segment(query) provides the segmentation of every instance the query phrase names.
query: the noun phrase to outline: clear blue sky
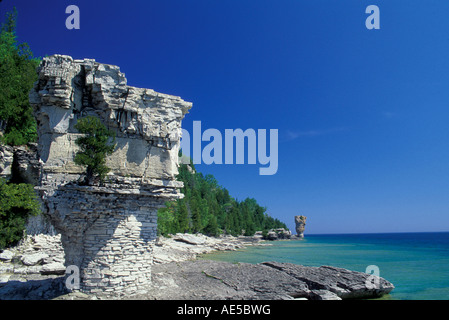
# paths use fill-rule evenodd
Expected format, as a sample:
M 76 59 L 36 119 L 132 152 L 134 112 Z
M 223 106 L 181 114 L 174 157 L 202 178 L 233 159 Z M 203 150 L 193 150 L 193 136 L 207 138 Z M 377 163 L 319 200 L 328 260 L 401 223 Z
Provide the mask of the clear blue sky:
M 449 2 L 445 0 L 371 0 L 284 0 L 274 1 L 252 0 L 195 0 L 125 1 L 3 0 L 0 4 L 1 17 L 15 5 L 19 11 L 18 34 L 20 40 L 28 42 L 35 55 L 67 54 L 77 58 L 94 58 L 100 62 L 118 65 L 127 76 L 129 84 L 179 96 L 195 104 L 182 125 L 190 131 L 194 120 L 201 120 L 204 128 L 279 129 L 279 170 L 275 176 L 258 176 L 259 165 L 198 165 L 198 171 L 211 174 L 237 198 L 253 197 L 273 215 L 294 228 L 293 216 L 301 213 L 309 218 L 305 233 L 335 233 L 449 231 Z M 71 4 L 79 5 L 81 13 L 81 30 L 67 30 L 65 8 Z M 367 30 L 365 8 L 372 3 L 380 8 L 381 30 Z

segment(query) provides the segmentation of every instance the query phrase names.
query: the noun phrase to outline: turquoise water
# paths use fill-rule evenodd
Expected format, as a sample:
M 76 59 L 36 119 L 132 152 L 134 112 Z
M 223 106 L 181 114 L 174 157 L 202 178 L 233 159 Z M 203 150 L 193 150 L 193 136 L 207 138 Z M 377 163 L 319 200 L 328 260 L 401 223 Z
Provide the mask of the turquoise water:
M 329 265 L 364 272 L 369 265 L 379 266 L 380 276 L 392 282 L 396 288 L 387 298 L 405 300 L 449 300 L 449 232 L 440 232 L 438 233 L 408 233 L 374 234 L 322 235 L 308 235 L 302 240 L 281 241 L 269 242 L 270 246 L 259 246 L 249 247 L 241 251 L 223 252 L 206 255 L 205 258 L 223 261 L 257 263 L 265 261 L 272 261 L 287 262 L 311 266 Z

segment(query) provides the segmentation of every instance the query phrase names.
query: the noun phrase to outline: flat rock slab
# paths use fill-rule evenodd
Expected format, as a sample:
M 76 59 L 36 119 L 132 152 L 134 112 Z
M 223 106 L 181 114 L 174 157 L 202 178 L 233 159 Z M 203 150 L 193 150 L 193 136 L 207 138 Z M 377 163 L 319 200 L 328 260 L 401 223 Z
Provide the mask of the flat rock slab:
M 65 287 L 64 277 L 59 276 L 27 275 L 27 282 L 17 275 L 11 275 L 9 279 L 2 279 L 3 283 L 0 287 L 0 300 L 23 299 L 53 299 L 74 300 L 107 299 L 176 300 L 285 300 L 305 298 L 311 300 L 330 300 L 375 298 L 390 293 L 394 288 L 393 284 L 382 278 L 374 279 L 378 287 L 374 288 L 371 282 L 373 275 L 328 266 L 316 267 L 309 267 L 287 263 L 265 262 L 260 264 L 232 263 L 207 260 L 195 260 L 189 261 L 152 265 L 152 285 L 145 288 L 145 293 L 134 296 L 117 297 L 100 294 L 81 294 L 76 292 L 68 293 Z
M 390 292 L 394 289 L 394 285 L 383 278 L 368 274 L 330 266 L 312 267 L 308 267 L 289 263 L 269 262 L 265 262 L 261 264 L 271 267 L 288 274 L 297 279 L 306 283 L 310 289 L 320 290 L 324 290 L 334 294 L 343 299 L 359 299 L 379 297 Z
M 378 286 L 374 288 L 367 283 L 368 274 L 332 267 L 308 267 L 286 263 L 269 262 L 258 264 L 239 263 L 235 264 L 223 262 L 204 260 L 182 262 L 159 265 L 153 266 L 153 284 L 147 295 L 138 297 L 142 299 L 162 299 L 166 300 L 177 299 L 195 299 L 199 300 L 206 299 L 282 300 L 286 299 L 303 298 L 314 300 L 331 300 L 357 298 L 362 299 L 379 297 L 392 291 L 395 287 L 385 279 L 379 278 Z
M 206 242 L 205 239 L 201 238 L 197 236 L 188 234 L 184 234 L 178 233 L 172 238 L 176 241 L 183 242 L 193 245 L 202 245 Z

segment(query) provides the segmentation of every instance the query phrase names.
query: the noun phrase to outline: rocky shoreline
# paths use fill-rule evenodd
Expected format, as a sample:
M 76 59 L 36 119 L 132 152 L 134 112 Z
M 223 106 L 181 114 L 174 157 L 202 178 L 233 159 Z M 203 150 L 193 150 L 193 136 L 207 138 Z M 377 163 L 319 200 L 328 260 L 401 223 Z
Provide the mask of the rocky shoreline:
M 216 251 L 232 251 L 246 248 L 248 246 L 265 246 L 270 244 L 262 240 L 262 237 L 247 237 L 243 236 L 239 237 L 230 236 L 210 237 L 200 234 L 195 235 L 191 234 L 177 234 L 170 237 L 159 237 L 155 244 L 153 247 L 153 264 L 163 264 L 173 262 L 181 262 L 196 259 L 198 255 L 206 254 Z
M 231 263 L 197 259 L 198 255 L 219 251 L 239 250 L 252 245 L 270 245 L 270 242 L 262 241 L 261 237 L 238 237 L 226 236 L 214 238 L 201 235 L 177 234 L 170 237 L 159 237 L 153 248 L 152 285 L 146 288 L 143 293 L 132 296 L 113 297 L 100 294 L 86 294 L 78 292 L 69 292 L 65 286 L 64 252 L 58 236 L 39 235 L 29 236 L 18 246 L 0 253 L 0 300 L 46 300 L 51 299 L 74 300 L 123 299 L 166 300 L 241 299 L 255 300 L 260 299 L 270 300 L 289 299 L 334 300 L 360 298 L 375 298 L 389 293 L 395 287 L 383 278 L 374 279 L 367 274 L 326 266 L 316 268 L 285 263 L 267 262 L 259 264 Z M 367 285 L 367 281 L 373 281 L 377 286 Z
M 0 300 L 18 300 L 29 299 L 33 300 L 61 298 L 77 298 L 95 299 L 100 295 L 86 295 L 78 293 L 68 293 L 65 287 L 65 265 L 64 252 L 60 235 L 51 236 L 51 235 L 38 234 L 28 236 L 16 246 L 0 252 Z M 260 237 L 240 237 L 226 236 L 214 238 L 202 235 L 182 234 L 177 234 L 170 237 L 159 237 L 153 247 L 153 265 L 165 264 L 173 262 L 177 263 L 196 259 L 198 255 L 218 251 L 228 251 L 241 249 L 250 245 L 268 245 L 262 243 Z

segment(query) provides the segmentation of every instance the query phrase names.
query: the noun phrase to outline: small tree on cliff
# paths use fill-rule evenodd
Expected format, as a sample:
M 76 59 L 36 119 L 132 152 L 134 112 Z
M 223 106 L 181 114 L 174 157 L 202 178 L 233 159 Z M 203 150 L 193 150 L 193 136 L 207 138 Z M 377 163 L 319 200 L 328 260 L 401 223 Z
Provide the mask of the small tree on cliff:
M 108 130 L 104 124 L 97 117 L 91 116 L 87 116 L 87 117 L 80 119 L 74 127 L 81 133 L 85 134 L 84 136 L 77 138 L 76 143 L 80 148 L 80 151 L 76 153 L 74 162 L 79 165 L 86 166 L 86 170 L 84 182 L 85 184 L 90 185 L 98 178 L 101 185 L 104 181 L 106 174 L 111 170 L 106 165 L 106 156 L 112 154 L 116 146 L 115 141 L 115 135 L 113 131 Z

